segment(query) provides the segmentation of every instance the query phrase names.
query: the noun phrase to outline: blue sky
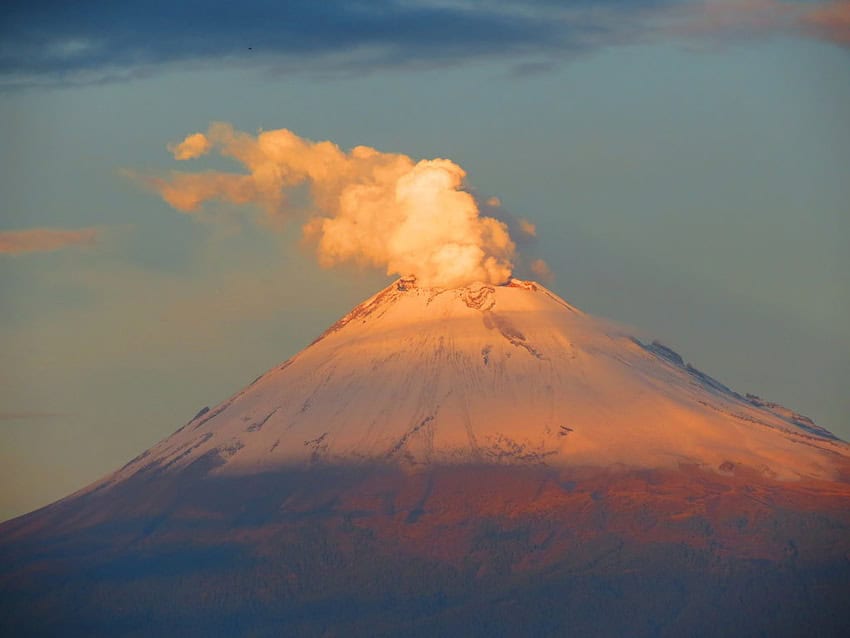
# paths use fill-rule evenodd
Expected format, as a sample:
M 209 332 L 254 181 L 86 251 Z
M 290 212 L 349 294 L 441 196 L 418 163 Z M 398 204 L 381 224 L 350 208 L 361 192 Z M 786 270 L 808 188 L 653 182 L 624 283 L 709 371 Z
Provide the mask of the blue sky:
M 43 505 L 108 472 L 304 346 L 348 309 L 390 280 L 381 270 L 346 267 L 323 269 L 303 242 L 298 222 L 269 227 L 245 207 L 217 207 L 209 216 L 183 215 L 126 175 L 178 169 L 166 146 L 221 120 L 247 132 L 286 128 L 312 140 L 331 140 L 344 149 L 361 144 L 418 158 L 448 157 L 466 169 L 468 186 L 483 198 L 497 195 L 508 212 L 536 223 L 538 238 L 520 245 L 524 256 L 545 258 L 555 276 L 549 287 L 586 311 L 621 321 L 676 348 L 688 360 L 737 389 L 783 403 L 850 439 L 850 293 L 847 282 L 850 199 L 850 32 L 847 3 L 711 2 L 705 3 L 582 0 L 578 3 L 480 2 L 281 3 L 247 3 L 238 10 L 188 3 L 140 11 L 125 3 L 83 3 L 84 10 L 67 13 L 62 3 L 11 4 L 0 27 L 0 141 L 4 169 L 0 175 L 0 344 L 3 360 L 0 392 L 0 519 Z M 239 168 L 220 159 L 204 159 L 200 166 Z

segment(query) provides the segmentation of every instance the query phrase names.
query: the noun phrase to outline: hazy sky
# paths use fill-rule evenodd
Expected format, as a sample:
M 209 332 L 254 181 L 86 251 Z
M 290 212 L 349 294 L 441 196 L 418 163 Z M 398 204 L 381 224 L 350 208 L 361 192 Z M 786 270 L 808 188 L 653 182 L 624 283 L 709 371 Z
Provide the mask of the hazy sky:
M 113 470 L 187 421 L 203 406 L 217 403 L 303 347 L 354 305 L 391 280 L 382 270 L 344 266 L 324 270 L 302 238 L 302 218 L 270 222 L 253 206 L 215 204 L 194 215 L 178 212 L 134 177 L 187 169 L 166 148 L 218 120 L 250 133 L 285 128 L 312 140 L 331 140 L 345 150 L 361 144 L 415 158 L 449 158 L 467 170 L 466 186 L 481 199 L 500 197 L 503 213 L 535 222 L 538 238 L 519 242 L 524 261 L 543 257 L 555 275 L 549 287 L 584 310 L 632 325 L 639 334 L 660 339 L 699 367 L 738 390 L 783 403 L 850 439 L 850 57 L 850 2 L 591 0 L 572 2 L 378 1 L 204 3 L 30 2 L 3 6 L 0 24 L 0 295 L 0 520 L 46 504 Z M 245 170 L 226 158 L 201 158 L 191 169 Z

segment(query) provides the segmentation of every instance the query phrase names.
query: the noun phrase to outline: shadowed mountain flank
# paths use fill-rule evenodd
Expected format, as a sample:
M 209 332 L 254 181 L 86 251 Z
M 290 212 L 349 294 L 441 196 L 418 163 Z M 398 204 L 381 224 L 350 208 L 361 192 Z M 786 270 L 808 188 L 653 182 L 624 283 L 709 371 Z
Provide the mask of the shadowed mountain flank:
M 812 481 L 790 485 L 731 470 L 723 476 L 694 468 L 616 472 L 587 468 L 559 470 L 543 466 L 440 466 L 412 475 L 388 464 L 354 468 L 329 467 L 233 477 L 198 476 L 189 470 L 162 476 L 134 477 L 115 489 L 88 493 L 4 525 L 0 554 L 3 566 L 0 624 L 14 635 L 148 635 L 152 634 L 227 635 L 573 635 L 803 635 L 815 627 L 819 635 L 840 636 L 850 625 L 845 598 L 850 577 L 850 485 Z

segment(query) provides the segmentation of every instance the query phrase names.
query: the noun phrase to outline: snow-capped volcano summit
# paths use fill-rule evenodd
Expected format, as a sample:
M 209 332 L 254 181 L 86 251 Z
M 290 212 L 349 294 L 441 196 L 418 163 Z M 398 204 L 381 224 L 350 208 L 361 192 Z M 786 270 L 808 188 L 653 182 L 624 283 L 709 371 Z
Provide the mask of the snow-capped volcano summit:
M 251 473 L 280 467 L 382 461 L 413 469 L 436 464 L 543 464 L 555 466 L 615 466 L 627 468 L 660 468 L 691 464 L 722 473 L 744 467 L 780 479 L 833 477 L 848 458 L 848 446 L 806 418 L 754 397 L 742 396 L 684 362 L 675 352 L 657 343 L 645 344 L 619 327 L 583 313 L 537 283 L 514 280 L 503 286 L 477 284 L 455 289 L 421 288 L 410 278 L 400 279 L 353 309 L 304 350 L 213 409 L 204 410 L 182 428 L 106 480 L 119 481 L 141 472 L 175 471 L 202 461 L 215 474 Z

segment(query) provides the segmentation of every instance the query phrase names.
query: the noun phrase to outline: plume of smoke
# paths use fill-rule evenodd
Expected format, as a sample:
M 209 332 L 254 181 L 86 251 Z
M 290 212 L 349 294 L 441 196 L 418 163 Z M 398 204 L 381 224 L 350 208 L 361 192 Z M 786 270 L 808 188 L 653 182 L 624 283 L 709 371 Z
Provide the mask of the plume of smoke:
M 494 284 L 504 283 L 512 274 L 515 246 L 507 226 L 497 219 L 483 215 L 471 194 L 463 189 L 466 172 L 448 158 L 416 161 L 405 155 L 381 152 L 366 146 L 357 146 L 347 153 L 331 142 L 312 142 L 284 129 L 260 132 L 256 137 L 233 129 L 228 123 L 213 123 L 205 133 L 195 133 L 168 147 L 176 160 L 192 160 L 214 151 L 243 165 L 247 173 L 208 171 L 193 173 L 173 171 L 166 177 L 141 178 L 175 209 L 188 213 L 198 211 L 208 201 L 258 205 L 271 216 L 291 215 L 297 207 L 289 201 L 306 186 L 311 199 L 311 216 L 303 228 L 305 237 L 315 246 L 319 262 L 324 266 L 352 262 L 382 268 L 389 274 L 414 275 L 423 286 L 454 287 L 477 281 Z
M 284 129 L 261 132 L 255 136 L 234 130 L 228 123 L 213 123 L 206 133 L 195 133 L 169 148 L 176 160 L 194 159 L 214 151 L 243 165 L 247 173 L 212 171 L 194 173 L 174 172 L 167 176 L 141 178 L 175 209 L 189 213 L 199 210 L 205 202 L 214 201 L 257 205 L 270 215 L 291 214 L 296 207 L 289 201 L 299 188 L 308 187 L 312 205 L 311 217 L 304 226 L 305 236 L 315 245 L 319 262 L 325 266 L 353 262 L 383 268 L 389 274 L 414 275 L 423 286 L 454 287 L 477 281 L 494 284 L 504 283 L 511 275 L 515 250 L 507 225 L 497 219 L 482 215 L 472 195 L 464 190 L 465 170 L 447 158 L 416 161 L 405 155 L 382 152 L 362 145 L 345 152 L 329 141 L 313 142 Z

